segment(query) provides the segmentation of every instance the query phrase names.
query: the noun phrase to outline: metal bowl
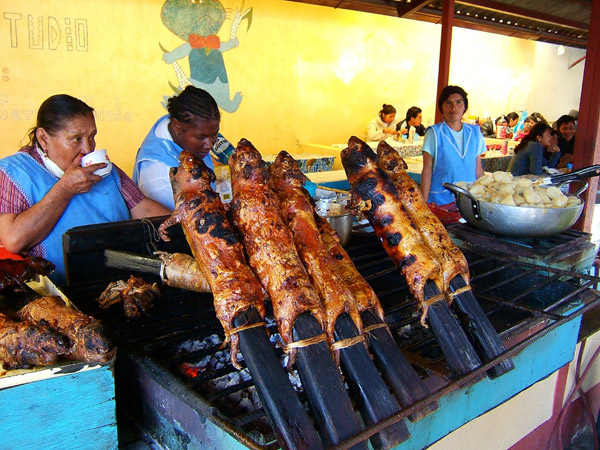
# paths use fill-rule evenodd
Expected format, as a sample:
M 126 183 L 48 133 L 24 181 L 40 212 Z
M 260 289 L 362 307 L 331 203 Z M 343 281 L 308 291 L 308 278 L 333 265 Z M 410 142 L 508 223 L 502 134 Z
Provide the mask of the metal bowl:
M 340 245 L 344 246 L 347 245 L 350 240 L 352 232 L 354 216 L 346 210 L 345 205 L 338 203 L 329 202 L 323 214 L 318 213 L 328 221 L 331 226 L 335 229 L 339 237 Z
M 498 234 L 515 237 L 528 237 L 547 236 L 560 233 L 571 227 L 577 220 L 581 214 L 584 206 L 583 202 L 576 206 L 561 208 L 531 208 L 498 204 L 478 200 L 468 191 L 451 183 L 443 183 L 445 187 L 455 195 L 457 206 L 462 216 L 470 225 L 483 230 Z M 587 186 L 587 182 L 585 188 L 577 192 L 578 196 Z

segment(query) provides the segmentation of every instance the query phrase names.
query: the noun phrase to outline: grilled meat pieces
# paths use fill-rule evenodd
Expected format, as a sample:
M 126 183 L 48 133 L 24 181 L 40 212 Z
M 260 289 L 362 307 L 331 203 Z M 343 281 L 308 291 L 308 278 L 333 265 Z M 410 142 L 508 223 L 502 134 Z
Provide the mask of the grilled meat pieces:
M 156 252 L 164 265 L 163 275 L 162 276 L 163 282 L 169 286 L 203 293 L 211 293 L 210 285 L 204 276 L 197 262 L 192 256 L 182 253 L 178 253 Z
M 233 365 L 238 368 L 237 356 L 239 341 L 237 334 L 231 332 L 234 328 L 233 320 L 240 313 L 252 307 L 264 318 L 265 314 L 263 293 L 260 284 L 245 261 L 243 249 L 226 217 L 225 209 L 217 193 L 212 190 L 210 183 L 215 180 L 215 175 L 204 163 L 201 158 L 187 151 L 180 153 L 180 167 L 171 169 L 171 176 L 176 208 L 171 217 L 161 224 L 158 231 L 163 239 L 168 240 L 167 228 L 176 223 L 180 223 L 199 268 L 210 285 L 213 295 L 216 314 L 226 333 L 226 342 L 231 338 L 231 360 Z
M 250 265 L 258 276 L 272 303 L 275 317 L 282 340 L 286 344 L 292 343 L 292 329 L 297 316 L 305 312 L 311 312 L 322 327 L 324 323 L 324 311 L 319 298 L 311 284 L 307 273 L 296 251 L 293 238 L 280 212 L 279 200 L 268 184 L 266 167 L 259 152 L 248 140 L 242 138 L 229 161 L 234 197 L 231 206 L 235 225 L 243 236 L 243 243 L 249 258 Z M 295 355 L 292 351 L 290 360 Z
M 392 180 L 398 192 L 399 198 L 408 216 L 419 231 L 423 240 L 431 250 L 441 264 L 444 284 L 442 292 L 448 292 L 450 282 L 455 276 L 460 275 L 464 278 L 465 283 L 469 283 L 469 268 L 465 257 L 458 247 L 453 243 L 441 221 L 433 214 L 422 197 L 417 183 L 412 179 L 406 170 L 407 165 L 397 151 L 384 141 L 378 144 L 377 151 L 379 165 Z
M 68 339 L 46 326 L 37 326 L 30 323 L 12 320 L 7 314 L 0 313 L 0 365 L 6 369 L 18 369 L 54 364 L 61 355 L 65 355 L 69 348 Z
M 409 288 L 422 310 L 422 323 L 424 323 L 428 308 L 424 293 L 425 282 L 432 280 L 441 290 L 443 286 L 442 272 L 439 264 L 428 246 L 424 243 L 418 230 L 406 213 L 398 197 L 398 193 L 391 180 L 379 166 L 377 156 L 367 144 L 355 137 L 351 137 L 348 142 L 348 147 L 341 152 L 342 163 L 351 186 L 352 196 L 352 206 L 365 214 L 386 251 L 405 278 Z
M 39 257 L 29 257 L 22 260 L 4 259 L 0 260 L 0 290 L 9 287 L 24 288 L 24 283 L 32 279 L 36 275 L 47 275 L 54 271 L 55 266 L 51 262 Z
M 18 311 L 18 315 L 22 320 L 38 325 L 47 325 L 68 338 L 70 347 L 66 357 L 70 359 L 87 362 L 106 362 L 111 359 L 114 353 L 111 342 L 105 329 L 101 323 L 94 318 L 66 305 L 64 301 L 58 296 L 48 296 L 34 300 Z
M 339 315 L 345 312 L 349 313 L 358 329 L 362 330 L 362 324 L 357 306 L 353 295 L 337 271 L 333 269 L 335 262 L 322 241 L 320 233 L 315 221 L 315 211 L 309 199 L 311 195 L 302 187 L 307 178 L 301 171 L 296 161 L 286 152 L 282 150 L 269 168 L 269 181 L 270 185 L 279 198 L 281 213 L 293 237 L 296 249 L 314 287 L 323 303 L 325 309 L 326 331 L 332 343 L 334 339 L 334 326 Z
M 333 267 L 342 278 L 352 293 L 357 304 L 358 311 L 361 313 L 367 310 L 371 310 L 378 315 L 381 320 L 384 321 L 384 314 L 383 309 L 373 289 L 360 273 L 354 264 L 351 258 L 340 244 L 336 232 L 325 218 L 315 214 L 315 221 L 321 235 L 321 239 L 334 261 Z
M 154 306 L 154 301 L 162 296 L 156 283 L 150 284 L 143 279 L 131 275 L 127 282 L 120 280 L 110 283 L 107 287 L 101 294 L 98 299 L 99 304 L 101 308 L 106 309 L 116 303 L 123 302 L 125 315 L 130 318 L 140 317 L 142 315 L 148 315 Z

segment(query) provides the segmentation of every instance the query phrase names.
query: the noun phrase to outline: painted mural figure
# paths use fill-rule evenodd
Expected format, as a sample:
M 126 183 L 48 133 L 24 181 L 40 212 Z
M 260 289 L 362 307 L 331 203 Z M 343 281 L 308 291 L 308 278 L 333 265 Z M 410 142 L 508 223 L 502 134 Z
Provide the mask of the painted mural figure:
M 177 93 L 190 84 L 210 93 L 222 109 L 230 113 L 238 110 L 242 97 L 241 92 L 236 92 L 231 100 L 227 74 L 222 53 L 238 46 L 237 30 L 242 20 L 248 19 L 248 30 L 252 19 L 252 7 L 242 12 L 244 5 L 244 1 L 235 11 L 228 41 L 222 42 L 217 35 L 226 21 L 227 13 L 219 0 L 166 0 L 163 5 L 161 15 L 163 24 L 172 32 L 185 41 L 182 45 L 171 51 L 162 48 L 164 52 L 163 58 L 166 63 L 173 64 L 178 77 L 179 88 L 173 87 Z M 190 71 L 189 78 L 185 76 L 177 61 L 188 56 Z

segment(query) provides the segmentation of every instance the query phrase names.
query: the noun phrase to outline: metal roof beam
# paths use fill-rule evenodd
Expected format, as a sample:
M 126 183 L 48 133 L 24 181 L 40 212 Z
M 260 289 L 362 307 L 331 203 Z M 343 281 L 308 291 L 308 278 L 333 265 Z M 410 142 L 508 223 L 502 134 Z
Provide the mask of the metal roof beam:
M 533 10 L 523 8 L 492 0 L 457 0 L 457 3 L 482 8 L 488 10 L 532 20 L 536 20 L 547 23 L 587 31 L 589 30 L 589 25 L 579 22 Z

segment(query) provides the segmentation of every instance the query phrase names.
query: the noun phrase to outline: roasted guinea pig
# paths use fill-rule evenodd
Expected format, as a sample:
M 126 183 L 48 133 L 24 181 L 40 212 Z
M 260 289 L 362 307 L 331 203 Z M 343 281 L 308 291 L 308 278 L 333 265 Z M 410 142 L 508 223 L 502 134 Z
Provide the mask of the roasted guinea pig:
M 22 260 L 4 259 L 0 260 L 0 290 L 9 287 L 16 287 L 22 289 L 24 288 L 24 283 L 34 278 L 35 275 L 47 275 L 53 272 L 55 267 L 51 262 L 39 257 L 28 257 Z
M 47 325 L 68 338 L 70 347 L 66 357 L 70 359 L 87 362 L 106 362 L 112 358 L 114 350 L 103 324 L 94 318 L 66 305 L 64 301 L 58 296 L 49 296 L 37 299 L 27 304 L 17 313 L 21 320 L 38 325 Z
M 229 161 L 233 193 L 233 199 L 230 205 L 234 219 L 234 224 L 242 234 L 244 247 L 249 258 L 249 264 L 254 270 L 272 302 L 274 314 L 282 340 L 286 345 L 292 342 L 292 330 L 297 316 L 305 312 L 311 312 L 322 328 L 324 324 L 324 310 L 318 295 L 312 286 L 307 273 L 298 255 L 292 235 L 282 216 L 277 196 L 268 185 L 267 170 L 259 152 L 247 139 L 241 139 Z M 294 352 L 290 353 L 290 361 L 294 360 Z
M 210 183 L 215 180 L 215 175 L 204 163 L 201 158 L 188 151 L 182 151 L 179 158 L 181 166 L 171 169 L 171 181 L 176 205 L 172 216 L 160 225 L 159 232 L 163 240 L 168 240 L 167 227 L 180 223 L 198 266 L 210 286 L 213 296 L 216 314 L 225 331 L 227 341 L 231 338 L 231 361 L 234 366 L 240 368 L 237 358 L 239 341 L 234 324 L 234 318 L 240 313 L 254 307 L 261 317 L 265 317 L 264 298 L 262 288 L 246 262 L 243 248 L 227 219 L 225 209 L 218 194 L 211 188 Z
M 392 180 L 396 188 L 401 202 L 407 214 L 416 227 L 426 245 L 430 248 L 440 264 L 443 272 L 444 286 L 440 287 L 441 292 L 448 292 L 450 282 L 455 276 L 460 275 L 464 278 L 465 284 L 469 283 L 469 269 L 467 261 L 460 249 L 453 243 L 442 223 L 429 208 L 421 195 L 419 187 L 407 172 L 407 165 L 397 151 L 384 141 L 378 144 L 377 151 L 379 165 Z
M 326 330 L 331 342 L 334 341 L 334 326 L 339 315 L 345 312 L 350 315 L 358 330 L 362 330 L 362 323 L 358 306 L 352 293 L 338 272 L 335 268 L 336 262 L 321 239 L 321 235 L 315 220 L 315 210 L 308 193 L 303 187 L 307 177 L 302 173 L 298 164 L 287 152 L 281 151 L 273 164 L 269 166 L 269 183 L 279 199 L 281 213 L 293 237 L 297 251 L 306 269 L 313 286 L 319 295 L 325 309 L 326 319 Z
M 132 318 L 139 317 L 142 315 L 148 315 L 154 307 L 154 301 L 162 296 L 156 283 L 151 284 L 141 278 L 131 275 L 127 282 L 120 280 L 110 283 L 98 298 L 98 302 L 101 308 L 106 309 L 116 303 L 123 302 L 124 312 L 127 317 Z
M 46 326 L 37 326 L 30 323 L 11 319 L 8 315 L 0 312 L 0 365 L 7 369 L 19 369 L 54 364 L 60 357 L 68 352 L 69 347 L 67 338 Z
M 378 157 L 366 143 L 355 137 L 351 137 L 348 142 L 348 147 L 341 152 L 342 163 L 351 186 L 352 198 L 350 207 L 365 214 L 387 253 L 403 275 L 411 292 L 422 310 L 422 321 L 424 325 L 429 305 L 425 300 L 424 287 L 428 280 L 433 281 L 442 293 L 444 285 L 441 267 L 433 253 L 423 240 L 418 229 L 406 212 L 399 198 L 398 193 L 391 179 L 378 165 Z

